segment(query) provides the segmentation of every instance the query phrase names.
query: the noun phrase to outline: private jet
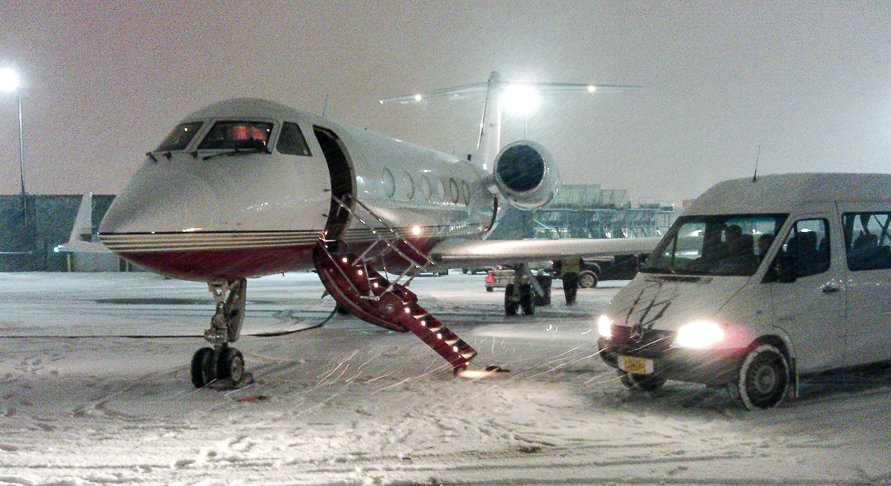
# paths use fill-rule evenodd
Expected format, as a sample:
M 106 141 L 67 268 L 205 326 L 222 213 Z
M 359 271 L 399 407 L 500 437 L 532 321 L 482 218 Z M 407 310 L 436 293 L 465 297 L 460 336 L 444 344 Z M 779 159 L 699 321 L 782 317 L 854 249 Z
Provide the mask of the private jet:
M 491 241 L 486 239 L 507 203 L 526 210 L 541 207 L 553 199 L 561 184 L 552 155 L 537 142 L 522 140 L 500 147 L 501 95 L 512 85 L 493 73 L 487 82 L 390 99 L 382 102 L 415 102 L 430 98 L 483 93 L 486 98 L 477 151 L 460 158 L 261 99 L 231 99 L 215 103 L 186 116 L 145 159 L 106 213 L 97 232 L 102 245 L 125 260 L 166 277 L 207 283 L 217 305 L 204 338 L 209 344 L 196 352 L 191 363 L 191 382 L 199 388 L 224 380 L 238 384 L 246 378 L 244 356 L 232 344 L 238 340 L 243 325 L 247 278 L 303 270 L 315 269 L 326 291 L 347 311 L 370 323 L 396 331 L 414 333 L 459 372 L 466 370 L 477 352 L 426 310 L 406 285 L 417 272 L 472 265 L 521 263 L 558 258 L 650 253 L 658 238 Z M 506 292 L 506 309 L 530 311 L 534 284 L 528 271 L 519 273 Z M 545 91 L 596 93 L 622 91 L 630 87 L 565 84 L 522 84 Z M 82 240 L 91 229 L 81 221 Z

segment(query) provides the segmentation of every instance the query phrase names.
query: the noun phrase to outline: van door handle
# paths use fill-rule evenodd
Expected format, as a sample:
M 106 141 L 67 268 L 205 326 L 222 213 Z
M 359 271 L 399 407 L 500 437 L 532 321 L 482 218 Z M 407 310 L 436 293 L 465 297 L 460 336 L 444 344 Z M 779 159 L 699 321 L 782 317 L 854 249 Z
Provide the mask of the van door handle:
M 840 288 L 835 284 L 831 283 L 827 283 L 821 289 L 823 293 L 835 293 L 840 291 Z

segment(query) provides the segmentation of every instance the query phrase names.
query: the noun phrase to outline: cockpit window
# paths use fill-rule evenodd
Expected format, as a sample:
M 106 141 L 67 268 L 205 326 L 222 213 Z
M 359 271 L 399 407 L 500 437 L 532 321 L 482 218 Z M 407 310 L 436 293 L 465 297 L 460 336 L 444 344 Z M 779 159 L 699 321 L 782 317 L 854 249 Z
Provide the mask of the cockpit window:
M 272 123 L 249 121 L 221 121 L 215 123 L 198 147 L 199 150 L 204 149 L 265 149 L 273 126 Z
M 277 144 L 277 149 L 280 153 L 288 155 L 312 156 L 304 137 L 298 125 L 294 123 L 284 122 Z
M 203 122 L 190 122 L 178 125 L 162 142 L 156 151 L 178 151 L 185 150 L 200 128 Z

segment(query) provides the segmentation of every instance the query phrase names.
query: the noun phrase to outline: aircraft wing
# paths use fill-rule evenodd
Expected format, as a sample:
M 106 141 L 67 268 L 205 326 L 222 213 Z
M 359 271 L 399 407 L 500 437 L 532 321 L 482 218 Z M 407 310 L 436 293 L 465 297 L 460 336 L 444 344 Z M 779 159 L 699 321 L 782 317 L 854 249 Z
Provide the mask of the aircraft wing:
M 577 257 L 587 258 L 592 257 L 651 253 L 661 238 L 657 237 L 637 238 L 587 239 L 573 238 L 550 240 L 535 239 L 521 240 L 471 240 L 461 239 L 447 240 L 435 246 L 430 253 L 431 260 L 449 267 L 456 267 L 476 265 L 492 265 L 521 263 Z

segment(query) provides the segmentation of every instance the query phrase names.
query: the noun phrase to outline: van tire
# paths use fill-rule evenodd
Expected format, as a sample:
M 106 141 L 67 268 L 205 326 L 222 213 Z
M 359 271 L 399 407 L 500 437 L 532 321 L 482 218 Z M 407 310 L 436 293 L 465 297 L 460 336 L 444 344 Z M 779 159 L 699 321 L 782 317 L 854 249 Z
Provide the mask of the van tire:
M 769 344 L 758 344 L 746 354 L 736 378 L 728 384 L 730 395 L 748 410 L 765 409 L 773 408 L 780 404 L 788 392 L 791 380 L 788 361 L 784 353 L 774 346 Z
M 654 375 L 644 375 L 632 373 L 628 373 L 622 370 L 616 370 L 622 384 L 629 389 L 643 391 L 654 391 L 659 389 L 666 383 L 667 379 Z

